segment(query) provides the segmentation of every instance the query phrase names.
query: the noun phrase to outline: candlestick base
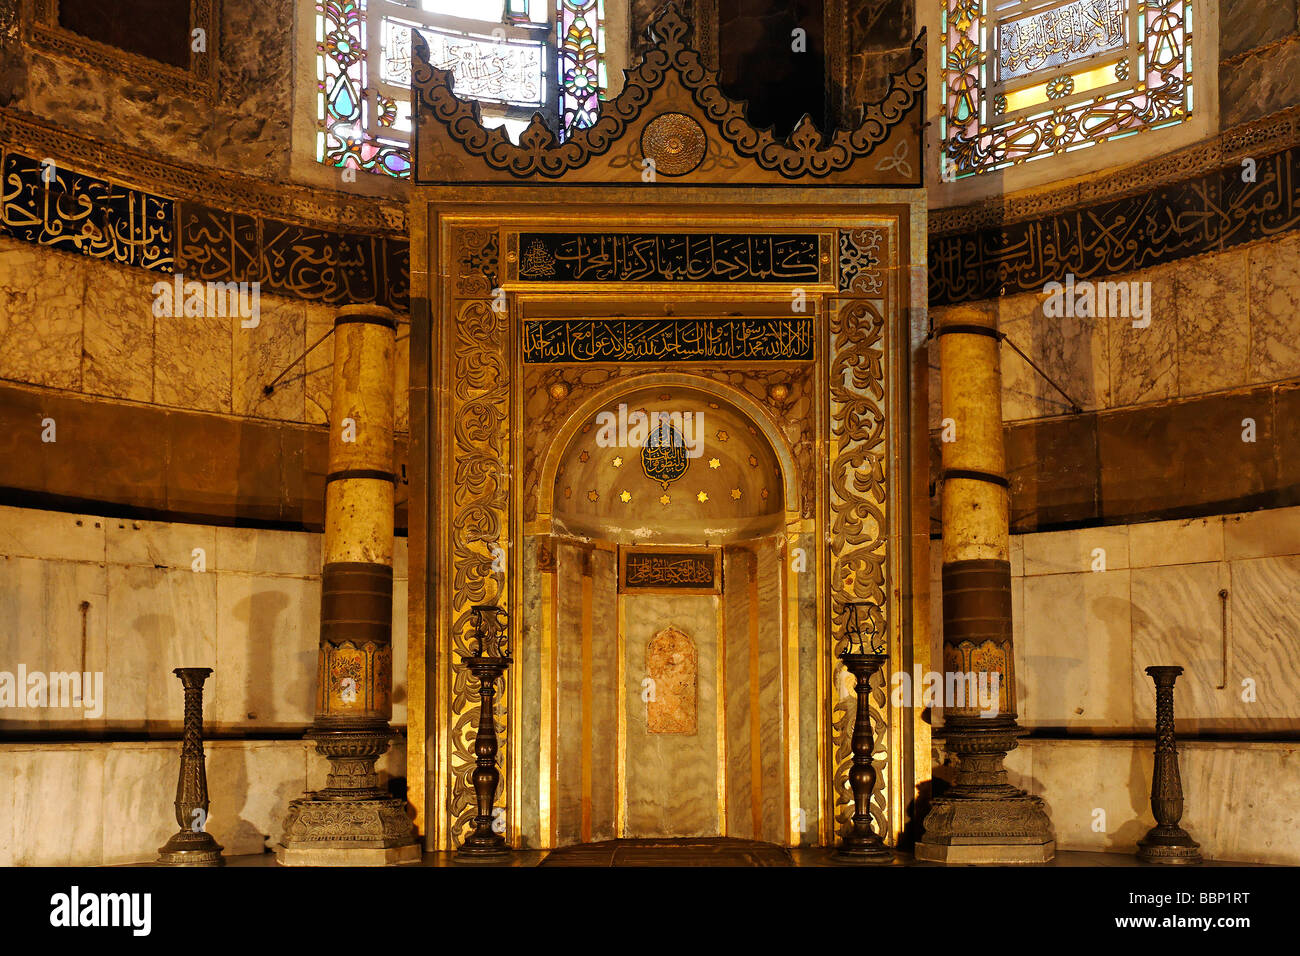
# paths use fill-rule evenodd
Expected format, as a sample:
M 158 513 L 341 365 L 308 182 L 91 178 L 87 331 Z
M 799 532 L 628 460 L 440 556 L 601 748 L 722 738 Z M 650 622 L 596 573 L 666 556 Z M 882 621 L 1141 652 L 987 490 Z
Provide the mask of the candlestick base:
M 208 832 L 183 830 L 171 837 L 163 847 L 159 848 L 159 857 L 156 863 L 173 866 L 224 866 L 226 862 L 222 854 L 222 848 Z
M 467 838 L 458 851 L 456 857 L 457 862 L 492 862 L 507 859 L 511 856 L 511 851 L 505 842 L 503 837 L 494 833 L 482 834 L 476 832 Z
M 851 833 L 847 835 L 832 855 L 832 859 L 838 863 L 869 865 L 892 864 L 895 856 L 878 835 L 868 832 L 867 834 Z
M 1192 865 L 1204 862 L 1198 845 L 1185 830 L 1175 825 L 1157 825 L 1151 829 L 1143 839 L 1138 842 L 1137 858 L 1142 862 L 1172 865 Z

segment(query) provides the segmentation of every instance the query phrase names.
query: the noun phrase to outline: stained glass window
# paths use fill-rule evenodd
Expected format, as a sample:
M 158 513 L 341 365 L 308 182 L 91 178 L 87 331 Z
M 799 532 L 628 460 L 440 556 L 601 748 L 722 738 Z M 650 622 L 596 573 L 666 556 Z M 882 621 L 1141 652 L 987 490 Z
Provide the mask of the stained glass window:
M 514 139 L 539 109 L 563 135 L 594 122 L 605 87 L 600 0 L 316 0 L 318 120 L 317 159 L 326 165 L 410 177 L 412 122 L 411 118 L 412 30 L 418 30 L 428 44 L 433 65 L 453 72 L 457 94 L 480 102 L 485 125 L 504 125 Z
M 598 117 L 600 101 L 608 85 L 605 73 L 605 39 L 602 0 L 559 0 L 557 23 L 558 29 L 561 120 L 561 135 L 566 138 L 573 130 L 591 127 Z
M 946 158 L 945 179 L 961 178 L 997 170 L 1183 122 L 1192 113 L 1192 0 L 946 0 L 942 27 L 945 39 L 942 124 Z

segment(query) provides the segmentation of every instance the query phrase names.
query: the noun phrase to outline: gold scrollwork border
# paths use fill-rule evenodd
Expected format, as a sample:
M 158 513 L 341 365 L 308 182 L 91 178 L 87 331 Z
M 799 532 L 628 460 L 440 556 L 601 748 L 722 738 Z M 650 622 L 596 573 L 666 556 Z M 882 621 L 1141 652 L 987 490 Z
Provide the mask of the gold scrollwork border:
M 450 701 L 448 732 L 448 832 L 456 848 L 470 829 L 476 811 L 472 776 L 475 768 L 474 741 L 478 707 L 477 682 L 461 664 L 460 657 L 471 652 L 468 642 L 471 608 L 477 604 L 508 605 L 507 563 L 499 558 L 509 552 L 511 377 L 508 314 L 493 309 L 490 298 L 454 301 L 453 354 L 449 380 L 453 450 L 444 460 L 440 478 L 450 486 L 450 555 L 451 601 L 448 609 L 451 659 L 447 661 Z M 508 741 L 508 707 L 514 678 L 508 670 L 497 700 L 497 733 Z M 497 806 L 508 806 L 508 787 L 498 791 Z M 508 761 L 502 778 L 511 779 Z
M 885 373 L 886 335 L 884 314 L 874 300 L 857 299 L 840 302 L 830 313 L 829 328 L 829 535 L 831 664 L 837 678 L 830 687 L 831 797 L 833 820 L 838 834 L 848 826 L 854 809 L 847 785 L 856 700 L 839 678 L 838 656 L 847 648 L 844 632 L 846 601 L 869 601 L 880 610 L 871 622 L 881 634 L 888 635 L 886 575 L 888 541 L 886 467 L 888 452 L 888 424 Z M 889 675 L 882 671 L 873 682 L 870 701 L 875 743 L 874 760 L 884 763 L 894 749 L 887 695 Z M 891 834 L 889 773 L 880 773 L 870 802 L 877 833 Z

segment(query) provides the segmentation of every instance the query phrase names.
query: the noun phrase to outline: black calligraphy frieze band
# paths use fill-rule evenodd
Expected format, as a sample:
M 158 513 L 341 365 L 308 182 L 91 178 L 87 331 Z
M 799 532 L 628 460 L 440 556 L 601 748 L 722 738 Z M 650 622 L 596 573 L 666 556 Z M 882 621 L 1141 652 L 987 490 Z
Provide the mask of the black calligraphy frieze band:
M 129 188 L 6 150 L 0 174 L 0 225 L 5 233 L 17 239 L 126 265 L 167 272 L 173 271 L 175 256 L 175 217 L 173 200 Z
M 929 245 L 929 299 L 931 307 L 1041 290 L 1047 282 L 1060 281 L 1069 273 L 1083 280 L 1125 273 L 1196 255 L 1214 252 L 1300 228 L 1300 146 L 1258 159 L 1253 182 L 1244 178 L 1239 164 L 1136 195 L 1077 208 L 1044 218 L 931 237 Z
M 184 272 L 186 278 L 198 281 L 258 281 L 260 277 L 259 237 L 258 220 L 253 216 L 211 208 L 197 203 L 177 202 L 178 239 L 178 271 Z

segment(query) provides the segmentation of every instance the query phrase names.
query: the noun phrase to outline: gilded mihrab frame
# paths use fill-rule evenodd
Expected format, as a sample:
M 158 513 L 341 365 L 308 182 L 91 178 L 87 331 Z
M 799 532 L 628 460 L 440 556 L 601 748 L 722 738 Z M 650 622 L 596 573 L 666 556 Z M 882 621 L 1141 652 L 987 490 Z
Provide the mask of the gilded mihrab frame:
M 839 131 L 826 141 L 805 123 L 784 144 L 745 123 L 742 106 L 726 99 L 689 45 L 689 28 L 670 6 L 653 25 L 654 43 L 596 126 L 559 145 L 537 120 L 516 145 L 478 123 L 477 109 L 455 97 L 449 74 L 432 69 L 416 50 L 416 182 L 412 197 L 412 303 L 408 792 L 428 849 L 453 849 L 471 825 L 477 688 L 461 664 L 473 604 L 505 606 L 516 629 L 516 657 L 554 654 L 555 635 L 535 605 L 538 582 L 555 569 L 547 547 L 554 460 L 585 416 L 622 391 L 669 384 L 715 395 L 749 414 L 777 453 L 785 489 L 784 631 L 781 727 L 787 843 L 832 844 L 852 813 L 847 785 L 853 700 L 840 663 L 845 601 L 866 600 L 878 606 L 892 661 L 872 694 L 879 777 L 871 805 L 879 831 L 897 843 L 929 774 L 930 733 L 921 713 L 890 702 L 889 675 L 928 666 L 928 562 L 913 566 L 912 542 L 927 536 L 925 393 L 911 370 L 924 367 L 924 194 L 919 185 L 924 46 L 857 130 Z M 766 362 L 714 354 L 660 362 L 525 363 L 525 324 L 539 317 L 780 315 L 807 322 L 811 348 Z M 498 709 L 502 780 L 496 799 L 512 846 L 550 847 L 555 714 L 546 679 L 526 691 L 537 721 L 522 722 L 525 683 L 507 674 Z M 689 250 L 690 268 L 634 268 L 602 273 L 555 267 L 554 243 L 593 241 L 591 248 L 613 249 L 619 238 Z M 734 252 L 781 246 L 791 260 Z M 727 249 L 725 263 L 709 264 L 715 249 Z M 658 175 L 642 178 L 650 158 Z

